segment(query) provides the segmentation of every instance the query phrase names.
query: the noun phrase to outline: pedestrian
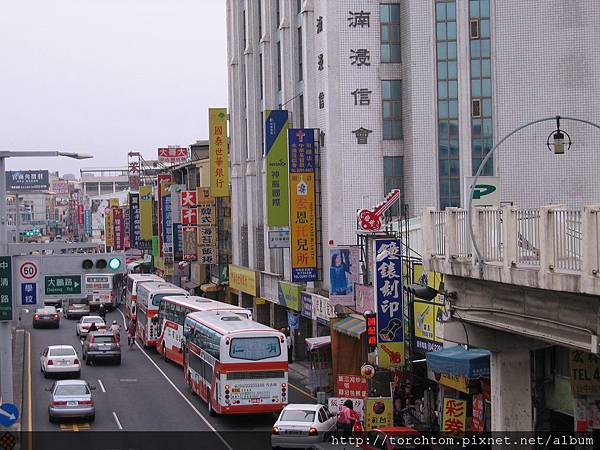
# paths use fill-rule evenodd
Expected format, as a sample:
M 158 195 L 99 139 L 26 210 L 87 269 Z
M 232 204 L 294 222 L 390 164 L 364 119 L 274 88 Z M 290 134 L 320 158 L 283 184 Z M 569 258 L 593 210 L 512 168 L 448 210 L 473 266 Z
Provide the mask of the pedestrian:
M 105 319 L 106 313 L 106 309 L 103 303 L 101 303 L 98 310 L 98 315 L 104 319 Z
M 88 330 L 88 332 L 91 332 L 98 331 L 98 327 L 97 327 L 95 322 L 92 322 Z
M 360 418 L 357 412 L 353 408 L 353 403 L 351 399 L 347 399 L 340 408 L 337 417 L 337 423 L 338 431 L 341 432 L 342 437 L 347 438 L 351 437 L 353 429 L 355 423 L 359 422 Z
M 286 341 L 288 353 L 288 363 L 293 363 L 293 343 L 292 338 L 290 333 L 287 329 L 286 332 Z
M 116 320 L 113 320 L 112 324 L 110 328 L 111 331 L 115 337 L 116 341 L 116 342 L 120 342 L 120 333 L 121 329 Z
M 131 320 L 128 325 L 127 329 L 128 335 L 128 346 L 131 351 L 134 347 L 136 331 L 136 326 L 135 321 Z

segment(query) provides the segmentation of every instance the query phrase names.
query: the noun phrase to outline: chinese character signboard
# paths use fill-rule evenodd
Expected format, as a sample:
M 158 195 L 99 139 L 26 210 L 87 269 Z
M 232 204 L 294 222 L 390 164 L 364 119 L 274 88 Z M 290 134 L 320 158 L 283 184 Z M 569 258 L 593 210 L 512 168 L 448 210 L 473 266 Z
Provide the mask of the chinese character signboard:
M 444 398 L 442 430 L 445 433 L 463 433 L 466 428 L 466 417 L 467 403 L 466 401 L 450 398 Z
M 215 200 L 210 194 L 209 189 L 197 188 L 197 201 L 198 205 L 196 209 L 196 221 L 198 225 L 198 261 L 202 264 L 217 264 L 217 236 L 215 220 Z
M 600 357 L 593 354 L 577 350 L 570 350 L 570 360 L 571 382 L 572 392 L 574 396 L 600 396 Z
M 290 238 L 288 230 L 268 230 L 268 248 L 290 248 Z
M 198 239 L 197 234 L 197 227 L 191 227 L 185 226 L 182 228 L 183 250 L 183 255 L 184 259 L 188 259 L 195 260 L 197 257 L 197 243 Z
M 105 217 L 104 215 L 105 221 L 105 245 L 109 247 L 114 247 L 114 227 L 112 210 L 111 206 L 105 209 Z
M 159 248 L 160 256 L 163 256 L 164 252 L 164 237 L 166 233 L 170 234 L 172 233 L 170 222 L 168 228 L 164 226 L 168 216 L 169 223 L 171 220 L 171 216 L 170 209 L 168 215 L 163 211 L 165 203 L 169 203 L 169 210 L 170 208 L 170 195 L 169 188 L 171 184 L 171 175 L 165 174 L 157 176 L 158 200 L 157 198 L 158 208 L 158 221 Z M 169 240 L 168 246 L 170 251 L 171 242 Z
M 334 397 L 333 397 L 329 397 L 328 400 L 328 408 L 331 413 L 336 417 L 341 407 L 346 400 L 351 400 L 353 404 L 353 409 L 358 415 L 361 422 L 364 420 L 365 414 L 364 415 L 365 400 L 361 398 Z
M 10 256 L 0 256 L 0 321 L 8 321 L 12 320 L 13 316 L 12 282 L 12 260 Z
M 302 291 L 301 296 L 302 305 L 301 310 L 301 315 L 311 320 L 314 318 L 313 315 L 313 303 L 311 294 Z
M 337 385 L 336 396 L 341 397 L 348 397 L 355 398 L 353 397 L 366 398 L 368 394 L 368 383 L 367 379 L 353 375 L 337 375 Z
M 485 427 L 485 422 L 484 399 L 484 394 L 473 395 L 473 404 L 472 427 L 471 431 L 476 432 L 483 432 Z
M 84 208 L 82 204 L 78 204 L 77 207 L 77 213 L 78 221 L 78 225 L 83 225 L 84 223 Z
M 241 292 L 244 292 L 255 297 L 259 295 L 258 287 L 259 283 L 257 279 L 258 275 L 256 271 L 246 268 L 233 265 L 229 265 L 229 286 L 234 289 L 236 289 Z
M 53 180 L 51 181 L 50 182 L 50 190 L 54 193 L 57 198 L 61 198 L 68 197 L 69 195 L 69 188 L 68 181 L 62 180 Z
M 278 281 L 278 296 L 279 304 L 286 307 L 291 310 L 296 311 L 300 311 L 300 299 L 302 288 L 302 286 L 297 284 L 282 281 Z M 230 273 L 230 284 L 231 282 L 231 271 Z M 314 303 L 314 297 L 313 300 Z
M 209 124 L 210 168 L 210 190 L 213 197 L 225 197 L 229 196 L 229 156 L 227 126 L 227 112 L 226 108 L 209 108 Z
M 179 261 L 183 259 L 183 242 L 181 216 L 181 198 L 182 200 L 181 192 L 186 189 L 184 184 L 175 184 L 170 186 L 171 202 L 172 244 L 174 260 Z
M 158 161 L 173 164 L 177 164 L 186 162 L 188 158 L 188 151 L 187 147 L 168 147 L 166 148 L 158 148 Z
M 30 170 L 26 171 L 5 171 L 6 188 L 7 192 L 41 191 L 45 191 L 49 189 L 49 172 L 46 170 Z
M 339 304 L 353 307 L 355 305 L 354 296 L 354 284 L 358 282 L 359 264 L 358 246 L 352 247 L 334 247 L 330 248 L 330 259 L 331 263 L 330 270 L 330 299 L 334 305 Z
M 385 427 L 389 427 L 393 426 L 393 403 L 391 397 L 381 397 L 377 398 L 367 398 L 365 402 L 365 430 L 368 431 Z
M 378 345 L 378 365 L 384 368 L 402 365 L 404 356 L 403 331 L 402 276 L 401 244 L 399 239 L 375 239 L 375 261 L 374 288 L 377 307 Z
M 138 152 L 128 152 L 128 181 L 130 189 L 136 191 L 140 188 L 140 177 L 141 157 Z
M 91 236 L 92 234 L 92 213 L 91 209 L 85 209 L 84 212 L 84 228 L 86 236 Z
M 368 313 L 370 314 L 365 314 L 367 337 L 368 353 L 374 352 L 377 347 L 377 317 L 375 313 Z
M 114 232 L 114 250 L 125 250 L 125 226 L 123 209 L 119 207 L 112 207 L 112 212 Z
M 442 331 L 442 322 L 446 321 L 448 315 L 444 303 L 444 298 L 438 295 L 432 300 L 426 300 L 415 297 L 413 303 L 415 348 L 423 352 L 436 351 L 441 349 L 443 345 Z M 423 271 L 423 265 L 415 262 L 412 266 L 412 283 L 426 285 L 439 290 L 441 279 L 440 274 L 432 273 L 427 273 Z
M 140 233 L 140 194 L 136 193 L 129 193 L 129 215 L 130 219 L 129 224 L 129 232 L 130 248 L 140 249 L 140 242 L 141 238 Z
M 315 193 L 315 177 L 316 155 L 315 129 L 288 129 L 289 158 L 290 221 L 291 229 L 290 238 L 292 266 L 292 281 L 297 282 L 315 281 L 317 277 Z
M 267 226 L 289 226 L 288 173 L 288 158 L 287 149 L 288 123 L 288 111 L 284 110 L 267 110 L 265 113 L 265 135 L 264 140 L 265 144 L 264 155 L 266 166 L 266 183 L 267 221 Z
M 81 275 L 46 275 L 44 282 L 44 295 L 58 295 L 77 294 L 81 294 Z
M 152 190 L 152 186 L 141 186 L 139 189 L 139 197 L 140 231 L 141 239 L 147 241 L 152 240 L 152 211 L 153 207 Z

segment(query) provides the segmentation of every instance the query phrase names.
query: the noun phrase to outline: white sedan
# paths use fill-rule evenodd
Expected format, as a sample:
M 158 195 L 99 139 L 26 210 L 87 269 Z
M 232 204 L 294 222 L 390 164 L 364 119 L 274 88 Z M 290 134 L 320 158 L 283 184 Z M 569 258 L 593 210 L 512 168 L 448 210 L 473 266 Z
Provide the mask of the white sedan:
M 71 373 L 79 377 L 81 368 L 78 356 L 74 348 L 68 345 L 54 345 L 45 348 L 40 357 L 41 370 L 45 378 L 47 378 L 49 374 L 58 374 Z
M 327 440 L 330 434 L 335 431 L 336 423 L 336 416 L 329 412 L 327 406 L 319 404 L 288 404 L 282 411 L 278 419 L 272 428 L 271 441 L 273 449 L 280 448 L 305 448 Z
M 101 330 L 106 330 L 106 325 L 103 319 L 99 316 L 84 316 L 79 321 L 76 326 L 76 334 L 81 337 L 86 337 L 93 322 L 94 323 L 99 332 Z

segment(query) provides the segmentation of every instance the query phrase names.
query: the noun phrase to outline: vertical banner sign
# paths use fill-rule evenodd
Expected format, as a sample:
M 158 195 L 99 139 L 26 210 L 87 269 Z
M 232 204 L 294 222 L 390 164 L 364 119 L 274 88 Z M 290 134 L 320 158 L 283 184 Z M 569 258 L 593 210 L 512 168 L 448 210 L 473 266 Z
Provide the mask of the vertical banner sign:
M 185 226 L 196 226 L 198 223 L 198 216 L 196 207 L 197 205 L 197 191 L 181 191 L 181 216 L 178 220 Z
M 186 260 L 197 260 L 197 239 L 198 241 L 197 232 L 197 227 L 184 226 L 182 230 L 183 240 L 183 258 Z
M 135 191 L 139 190 L 140 184 L 140 177 L 141 157 L 139 152 L 128 152 L 128 179 L 129 189 Z
M 198 188 L 197 193 L 197 199 L 198 205 L 197 209 L 198 217 L 198 252 L 199 254 L 198 259 L 201 264 L 217 264 L 217 240 L 215 224 L 215 206 L 214 199 L 210 194 L 209 189 Z
M 12 261 L 10 256 L 0 256 L 0 321 L 9 321 L 13 319 L 13 310 L 12 287 Z
M 443 416 L 442 431 L 445 433 L 464 433 L 466 429 L 466 421 L 467 401 L 450 398 L 444 398 L 443 407 Z
M 117 198 L 112 198 L 110 199 L 109 200 L 109 206 L 112 207 L 119 207 L 119 199 Z
M 379 429 L 393 426 L 393 403 L 391 397 L 381 397 L 377 398 L 367 398 L 365 401 L 365 430 L 368 431 L 375 429 Z
M 78 204 L 78 225 L 83 225 L 84 223 L 84 208 L 82 204 Z
M 442 323 L 449 319 L 449 313 L 444 302 L 443 296 L 437 295 L 434 299 L 430 300 L 421 299 L 415 296 L 413 300 L 414 326 L 414 335 L 415 347 L 420 351 L 427 352 L 440 350 L 443 346 L 443 340 L 441 331 Z M 441 275 L 433 272 L 428 273 L 424 272 L 422 263 L 412 263 L 412 278 L 411 283 L 427 285 L 437 290 L 440 289 Z
M 173 252 L 175 260 L 179 261 L 183 259 L 183 251 L 182 247 L 183 243 L 181 217 L 181 192 L 187 187 L 183 184 L 171 185 L 171 211 Z
M 139 189 L 139 195 L 140 227 L 140 234 L 141 240 L 149 241 L 152 240 L 152 211 L 153 207 L 152 190 L 152 186 L 141 186 Z
M 227 112 L 226 108 L 209 108 L 209 138 L 210 160 L 210 189 L 213 197 L 225 197 L 229 196 L 229 157 L 227 127 Z
M 114 249 L 118 251 L 119 250 L 125 250 L 125 244 L 124 240 L 125 236 L 125 231 L 124 214 L 122 208 L 117 208 L 113 207 L 112 210 L 114 233 Z
M 163 191 L 166 189 L 168 195 L 168 187 L 171 181 L 171 175 L 167 174 L 159 175 L 158 174 L 157 181 L 158 196 L 157 200 L 158 206 L 157 216 L 159 243 L 159 248 L 160 256 L 163 256 L 163 216 L 164 218 L 163 209 L 163 196 L 166 195 Z
M 112 212 L 113 208 L 109 207 L 105 209 L 105 245 L 110 247 L 114 247 L 114 233 L 113 216 Z
M 403 330 L 402 273 L 401 244 L 399 239 L 375 239 L 374 244 L 375 265 L 374 284 L 375 296 L 377 309 L 378 355 L 378 365 L 383 368 L 403 365 L 404 353 Z
M 139 249 L 141 237 L 140 236 L 140 194 L 136 193 L 129 193 L 129 219 L 130 217 L 129 226 L 129 239 L 131 248 Z
M 355 307 L 354 292 L 354 286 L 359 280 L 359 249 L 356 245 L 352 247 L 330 247 L 330 293 L 329 298 L 334 305 L 338 304 Z
M 297 282 L 315 281 L 317 277 L 316 256 L 316 225 L 315 202 L 315 164 L 316 152 L 314 136 L 315 129 L 288 129 L 289 157 L 290 223 L 291 227 L 290 240 L 292 264 L 292 281 Z
M 91 209 L 85 209 L 84 212 L 84 225 L 85 233 L 88 237 L 92 235 L 92 213 Z
M 288 122 L 288 110 L 268 110 L 264 112 L 265 120 L 265 136 L 264 140 L 265 144 L 264 155 L 266 162 L 266 179 L 267 225 L 272 227 L 279 226 L 289 226 L 288 169 L 288 154 L 287 150 Z

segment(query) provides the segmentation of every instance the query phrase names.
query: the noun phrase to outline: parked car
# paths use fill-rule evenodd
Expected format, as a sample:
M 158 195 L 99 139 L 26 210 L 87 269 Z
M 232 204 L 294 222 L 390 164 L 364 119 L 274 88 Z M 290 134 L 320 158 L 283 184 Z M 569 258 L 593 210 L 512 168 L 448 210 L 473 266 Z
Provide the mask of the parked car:
M 41 370 L 46 379 L 51 374 L 60 374 L 69 373 L 73 374 L 78 378 L 80 375 L 80 362 L 77 354 L 74 348 L 69 345 L 53 345 L 45 348 L 40 357 L 40 362 Z
M 423 445 L 420 440 L 418 445 L 411 440 L 415 438 L 423 438 L 422 434 L 410 427 L 383 427 L 381 428 L 372 430 L 365 433 L 363 437 L 363 442 L 360 447 L 363 450 L 410 450 L 417 449 L 422 450 L 431 449 L 432 447 L 428 445 Z
M 33 328 L 48 327 L 59 328 L 60 324 L 60 318 L 58 313 L 55 307 L 51 306 L 46 306 L 37 309 L 33 316 L 32 323 Z
M 104 321 L 100 316 L 95 315 L 93 316 L 85 316 L 80 319 L 76 326 L 76 332 L 77 336 L 83 337 L 87 336 L 90 327 L 93 322 L 99 330 L 106 330 L 106 325 Z
M 97 332 L 90 332 L 82 344 L 82 357 L 86 362 L 87 365 L 98 360 L 110 360 L 119 366 L 121 363 L 121 347 L 118 339 L 111 331 L 99 331 Z
M 63 302 L 63 312 L 64 316 L 68 319 L 75 318 L 80 318 L 89 315 L 90 313 L 89 299 L 86 296 L 85 298 L 75 299 L 68 299 Z
M 272 428 L 271 439 L 272 448 L 305 448 L 327 440 L 330 434 L 335 431 L 336 423 L 336 416 L 329 411 L 326 405 L 316 404 L 288 404 L 282 411 L 279 417 Z
M 48 409 L 49 415 L 49 421 L 53 422 L 59 419 L 70 418 L 84 418 L 94 422 L 95 416 L 95 407 L 92 392 L 96 386 L 91 386 L 84 380 L 59 380 L 54 383 L 53 386 L 47 389 L 50 393 L 50 397 Z

